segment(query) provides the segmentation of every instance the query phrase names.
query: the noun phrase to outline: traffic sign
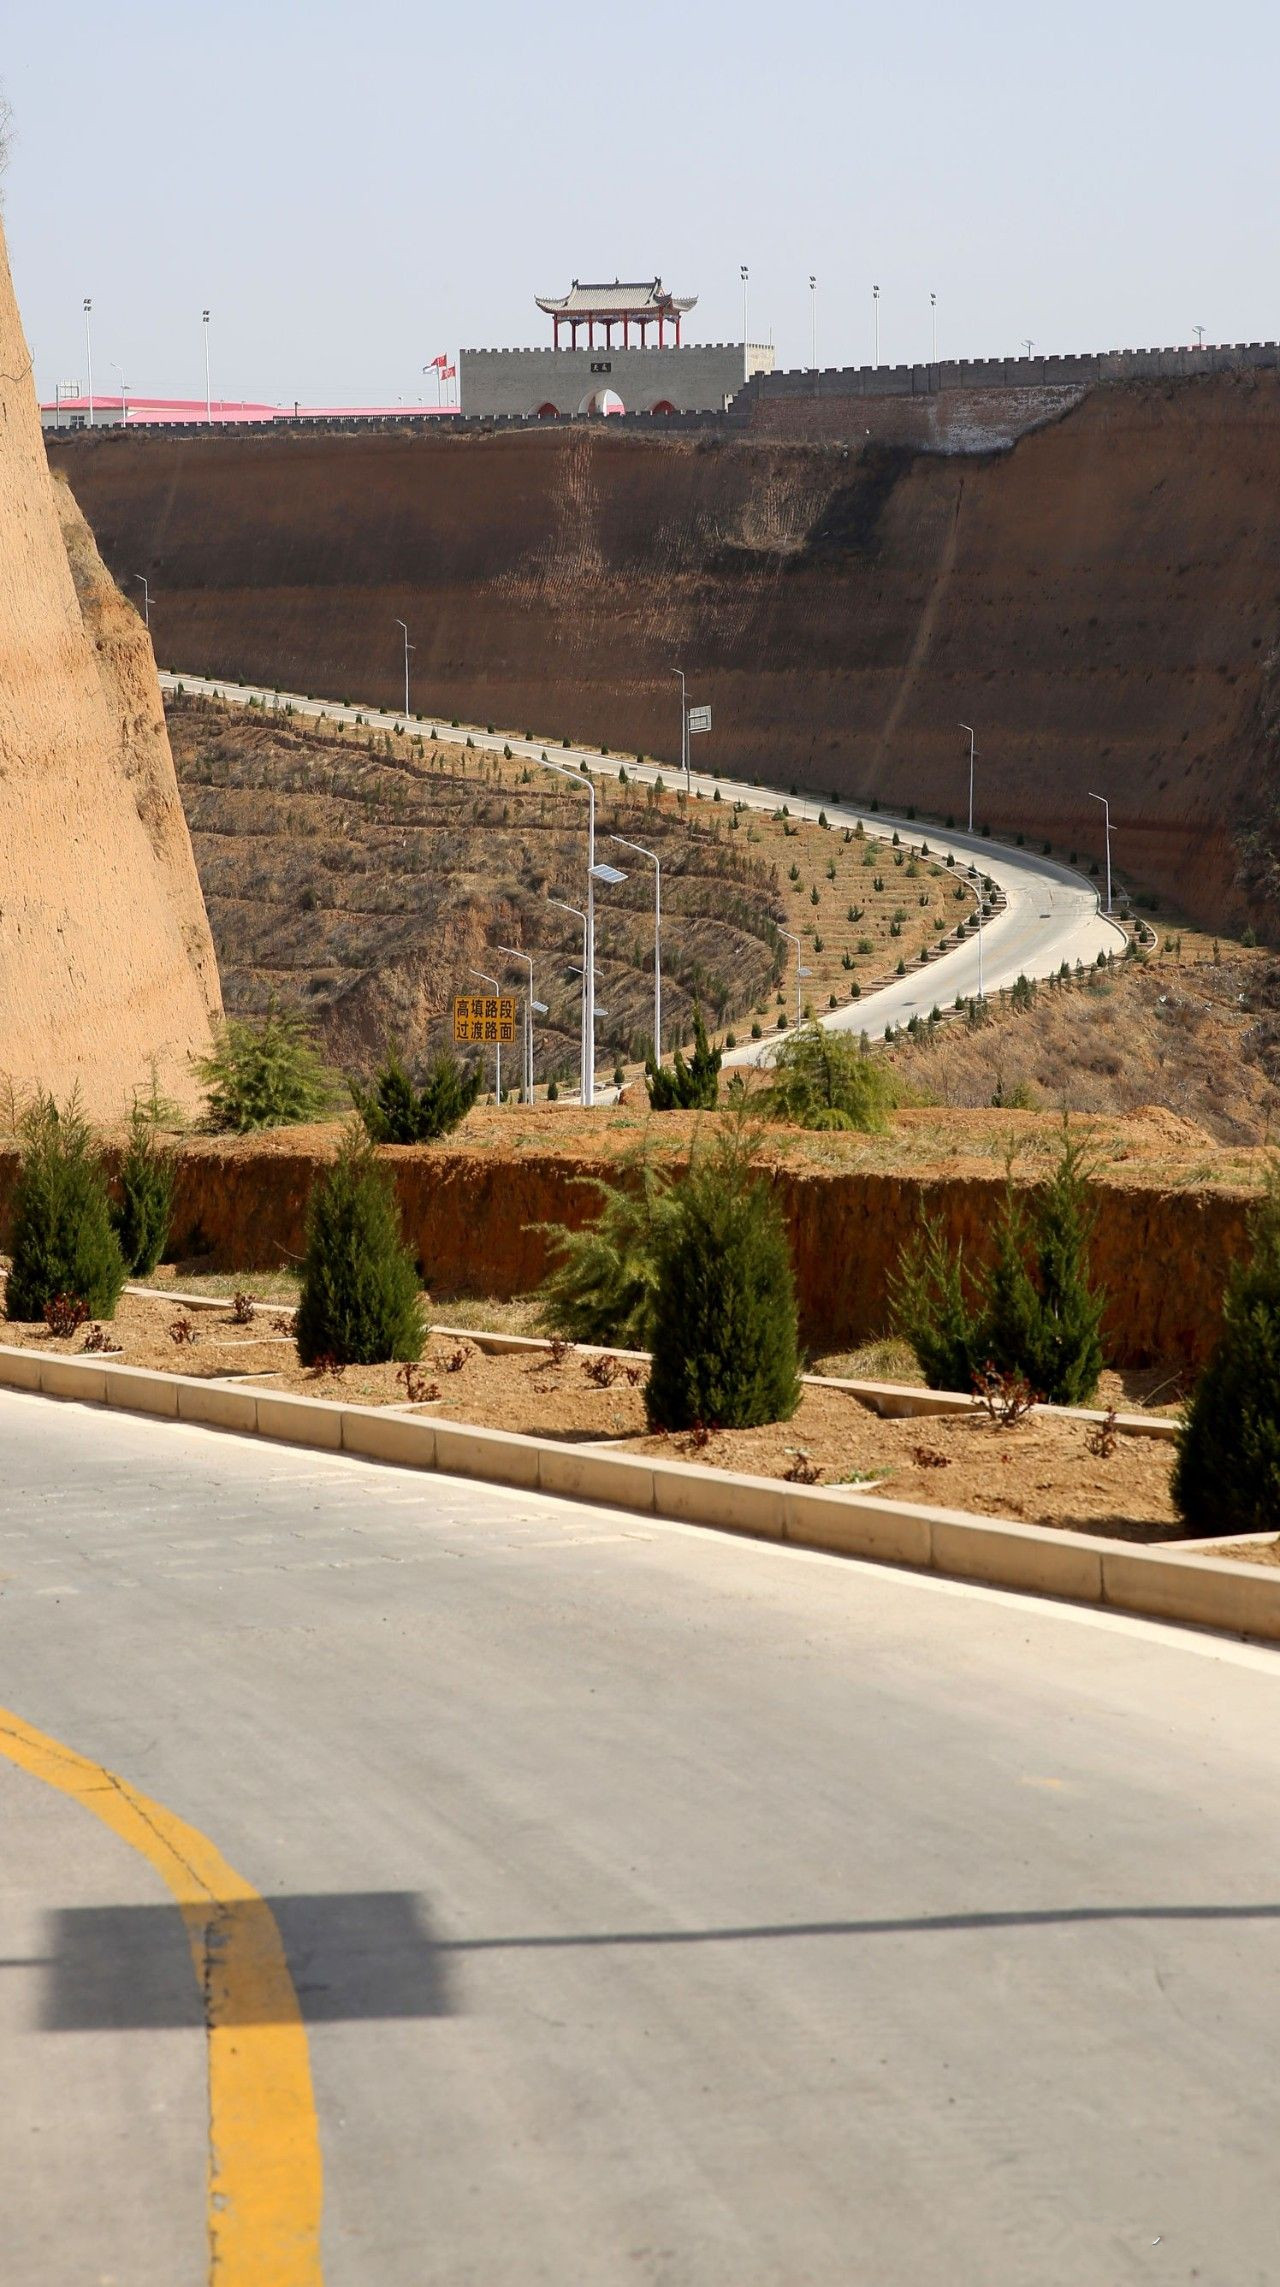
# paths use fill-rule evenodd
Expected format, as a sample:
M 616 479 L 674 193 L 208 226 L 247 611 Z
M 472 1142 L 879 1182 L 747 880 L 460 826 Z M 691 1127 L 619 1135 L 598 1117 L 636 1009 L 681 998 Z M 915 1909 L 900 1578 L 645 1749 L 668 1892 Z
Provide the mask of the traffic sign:
M 712 725 L 712 707 L 708 704 L 690 707 L 688 711 L 688 726 L 690 733 L 701 733 L 710 732 Z
M 481 1045 L 506 1045 L 515 1043 L 517 998 L 513 995 L 459 995 L 454 998 L 453 1037 L 456 1044 Z

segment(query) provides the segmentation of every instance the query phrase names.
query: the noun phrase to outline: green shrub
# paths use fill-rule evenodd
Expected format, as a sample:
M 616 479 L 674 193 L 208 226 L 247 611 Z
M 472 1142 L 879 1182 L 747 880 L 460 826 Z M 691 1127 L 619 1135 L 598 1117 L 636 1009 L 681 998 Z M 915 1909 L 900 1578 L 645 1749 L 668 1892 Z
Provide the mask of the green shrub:
M 695 1039 L 693 1055 L 687 1064 L 680 1048 L 676 1048 L 671 1066 L 659 1066 L 651 1055 L 646 1061 L 646 1084 L 651 1108 L 656 1111 L 679 1109 L 713 1109 L 717 1103 L 722 1051 L 710 1047 L 701 1011 L 694 1010 Z
M 209 1125 L 215 1130 L 243 1133 L 318 1119 L 335 1110 L 340 1081 L 319 1055 L 311 1029 L 300 1013 L 272 1006 L 261 1020 L 227 1018 L 216 1027 L 210 1054 L 195 1060 L 196 1071 L 207 1092 Z
M 174 1154 L 160 1147 L 156 1124 L 143 1106 L 135 1104 L 130 1119 L 128 1140 L 118 1171 L 119 1198 L 111 1209 L 111 1220 L 128 1275 L 147 1277 L 163 1258 L 168 1241 L 172 1214 L 176 1169 Z
M 347 1082 L 351 1096 L 369 1139 L 379 1144 L 410 1144 L 436 1139 L 457 1127 L 475 1103 L 483 1081 L 480 1066 L 466 1067 L 448 1050 L 432 1060 L 422 1087 L 417 1089 L 394 1043 L 388 1043 L 386 1060 L 368 1091 L 352 1078 Z
M 768 1103 L 772 1115 L 804 1128 L 849 1126 L 868 1132 L 885 1128 L 886 1114 L 898 1101 L 894 1080 L 885 1067 L 872 1060 L 849 1035 L 813 1024 L 798 1030 L 778 1049 Z
M 890 1292 L 893 1329 L 911 1344 L 929 1386 L 967 1390 L 988 1364 L 1005 1373 L 1020 1373 L 1040 1398 L 1059 1404 L 1086 1404 L 1094 1394 L 1104 1361 L 1099 1329 L 1106 1297 L 1089 1279 L 1088 1250 L 1095 1217 L 1089 1205 L 1086 1155 L 1064 1126 L 1062 1147 L 1049 1181 L 1024 1202 L 1009 1183 L 997 1222 L 994 1259 L 988 1267 L 966 1274 L 960 1249 L 951 1250 L 937 1226 L 924 1218 L 919 1236 L 904 1250 Z
M 1273 1530 L 1280 1515 L 1280 1172 L 1273 1168 L 1265 1198 L 1250 1219 L 1250 1256 L 1232 1266 L 1224 1300 L 1222 1334 L 1191 1398 L 1180 1433 L 1172 1485 L 1173 1499 L 1182 1518 L 1196 1534 L 1211 1535 Z
M 331 1174 L 314 1189 L 308 1212 L 305 1252 L 295 1330 L 299 1358 L 305 1366 L 327 1358 L 342 1363 L 365 1364 L 420 1358 L 424 1337 L 421 1300 L 413 1258 L 403 1243 L 391 1172 L 378 1164 L 367 1137 L 354 1130 L 345 1137 Z
M 796 1307 L 788 1244 L 780 1210 L 768 1186 L 753 1173 L 743 1130 L 722 1136 L 715 1149 L 690 1168 L 658 1233 L 656 1290 L 653 1307 L 652 1364 L 644 1392 L 650 1424 L 661 1429 L 744 1427 L 790 1419 L 799 1401 Z
M 11 1264 L 6 1290 L 5 1313 L 13 1321 L 37 1321 L 55 1298 L 62 1294 L 81 1302 L 94 1319 L 112 1319 L 124 1283 L 126 1267 L 112 1225 L 107 1185 L 93 1138 L 74 1095 L 61 1110 L 51 1095 L 38 1094 L 21 1118 L 19 1126 L 22 1154 L 15 1195 Z
M 576 1231 L 560 1224 L 543 1225 L 556 1258 L 540 1289 L 541 1321 L 547 1332 L 580 1342 L 647 1349 L 651 1340 L 658 1232 L 671 1211 L 671 1178 L 653 1164 L 643 1148 L 624 1154 L 613 1182 L 591 1177 L 573 1178 L 601 1195 L 602 1210 L 594 1222 Z

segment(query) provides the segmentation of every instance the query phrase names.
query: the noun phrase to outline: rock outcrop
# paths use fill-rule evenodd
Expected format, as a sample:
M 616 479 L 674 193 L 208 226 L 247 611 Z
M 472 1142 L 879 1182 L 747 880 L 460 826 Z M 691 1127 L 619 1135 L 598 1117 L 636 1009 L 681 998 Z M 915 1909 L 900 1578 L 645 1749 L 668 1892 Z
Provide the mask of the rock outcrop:
M 189 1058 L 208 1043 L 210 1019 L 221 1011 L 216 962 L 177 788 L 149 638 L 107 573 L 72 497 L 48 470 L 27 351 L 0 236 L 0 1073 L 20 1091 L 41 1084 L 61 1096 L 78 1086 L 85 1109 L 99 1119 L 119 1114 L 152 1073 L 165 1094 L 190 1105 L 196 1094 Z

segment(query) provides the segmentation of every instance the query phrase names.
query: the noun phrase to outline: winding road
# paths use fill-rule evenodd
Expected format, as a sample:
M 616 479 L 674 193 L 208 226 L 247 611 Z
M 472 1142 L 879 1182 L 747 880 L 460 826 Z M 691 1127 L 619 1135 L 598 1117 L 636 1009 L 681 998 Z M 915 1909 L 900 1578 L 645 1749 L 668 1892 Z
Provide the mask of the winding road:
M 992 878 L 1008 902 L 982 929 L 981 982 L 987 995 L 1015 983 L 1020 973 L 1039 980 L 1059 971 L 1061 963 L 1091 965 L 1100 951 L 1123 952 L 1125 933 L 1101 911 L 1098 889 L 1087 877 L 1055 859 L 884 811 L 873 814 L 851 803 L 812 796 L 784 796 L 775 788 L 694 770 L 690 782 L 694 792 L 770 812 L 784 800 L 792 817 L 815 821 L 823 809 L 834 829 L 862 820 L 869 830 L 888 839 L 896 829 L 906 844 L 927 839 L 930 855 Z M 979 993 L 979 953 L 976 937 L 962 946 L 832 1012 L 820 1012 L 822 1024 L 879 1038 L 888 1030 Z M 407 721 L 403 713 L 354 706 L 192 675 L 160 671 L 161 686 L 268 709 L 292 707 L 296 715 L 362 724 L 392 733 Z M 553 759 L 613 778 L 624 759 L 629 778 L 644 784 L 662 776 L 670 787 L 680 775 L 670 763 L 635 764 L 629 759 L 573 745 L 555 749 Z M 537 741 L 463 724 L 455 731 L 439 717 L 409 718 L 415 730 L 435 723 L 445 737 L 472 740 L 476 749 L 501 752 L 505 746 L 520 761 L 538 763 L 548 750 Z M 777 1044 L 768 1040 L 726 1053 L 726 1065 L 769 1062 Z

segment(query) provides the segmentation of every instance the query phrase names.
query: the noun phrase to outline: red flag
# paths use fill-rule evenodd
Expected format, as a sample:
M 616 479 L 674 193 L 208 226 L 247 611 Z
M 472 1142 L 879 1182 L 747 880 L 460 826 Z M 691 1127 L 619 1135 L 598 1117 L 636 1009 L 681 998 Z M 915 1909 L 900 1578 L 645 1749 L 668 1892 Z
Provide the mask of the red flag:
M 447 364 L 443 366 L 443 377 L 446 381 L 451 380 L 456 378 L 457 370 L 456 365 Z
M 430 362 L 431 367 L 443 370 L 447 367 L 447 353 L 441 353 L 432 359 Z

